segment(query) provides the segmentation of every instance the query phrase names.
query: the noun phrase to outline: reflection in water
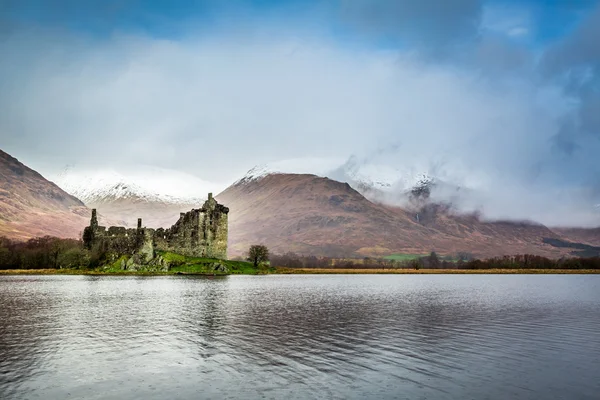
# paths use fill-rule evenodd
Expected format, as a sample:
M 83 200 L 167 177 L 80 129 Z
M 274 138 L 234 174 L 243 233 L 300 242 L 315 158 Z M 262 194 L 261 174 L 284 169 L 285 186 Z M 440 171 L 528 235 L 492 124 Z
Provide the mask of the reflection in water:
M 600 355 L 600 276 L 343 276 L 281 276 L 208 278 L 178 277 L 0 276 L 0 398 L 175 398 L 385 398 L 594 399 L 600 391 L 600 375 L 595 364 Z

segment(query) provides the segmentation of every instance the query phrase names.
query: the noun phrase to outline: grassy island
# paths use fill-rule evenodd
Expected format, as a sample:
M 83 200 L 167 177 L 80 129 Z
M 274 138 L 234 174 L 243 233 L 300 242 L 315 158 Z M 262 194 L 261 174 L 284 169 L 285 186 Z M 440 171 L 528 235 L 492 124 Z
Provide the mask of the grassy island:
M 53 273 L 53 271 L 58 274 L 94 274 L 117 275 L 208 275 L 212 276 L 223 275 L 255 275 L 277 273 L 277 269 L 263 264 L 256 267 L 252 263 L 244 261 L 226 260 L 211 258 L 190 257 L 171 252 L 165 252 L 161 251 L 157 253 L 157 258 L 161 260 L 160 263 L 144 266 L 128 267 L 129 256 L 122 256 L 111 263 L 92 268 L 46 270 L 42 273 Z

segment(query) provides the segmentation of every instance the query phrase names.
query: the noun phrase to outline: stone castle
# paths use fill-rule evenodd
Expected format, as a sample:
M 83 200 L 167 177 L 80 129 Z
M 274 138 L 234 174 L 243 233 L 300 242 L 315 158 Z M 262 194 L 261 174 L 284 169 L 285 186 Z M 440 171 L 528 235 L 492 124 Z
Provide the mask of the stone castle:
M 228 208 L 220 204 L 213 198 L 212 193 L 208 193 L 208 199 L 200 209 L 193 209 L 186 213 L 181 213 L 176 223 L 170 228 L 166 229 L 162 228 L 154 229 L 142 227 L 142 218 L 137 219 L 137 229 L 113 226 L 108 228 L 98 225 L 96 209 L 92 210 L 90 225 L 84 229 L 83 236 L 84 245 L 89 249 L 98 248 L 119 255 L 134 255 L 139 263 L 148 263 L 154 258 L 156 250 L 169 251 L 187 256 L 223 259 L 227 259 L 228 223 Z

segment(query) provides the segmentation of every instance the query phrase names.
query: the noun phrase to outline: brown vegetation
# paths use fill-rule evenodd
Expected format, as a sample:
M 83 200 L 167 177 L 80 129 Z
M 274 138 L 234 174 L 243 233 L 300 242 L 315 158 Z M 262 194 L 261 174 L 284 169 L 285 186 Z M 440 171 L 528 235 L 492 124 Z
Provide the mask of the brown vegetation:
M 338 259 L 325 257 L 303 256 L 292 253 L 271 256 L 271 265 L 286 270 L 292 270 L 355 271 L 390 271 L 400 273 L 410 270 L 445 271 L 493 271 L 508 270 L 541 271 L 550 270 L 554 271 L 569 270 L 600 270 L 600 257 L 550 259 L 545 257 L 533 255 L 521 255 L 498 257 L 480 260 L 479 259 L 465 260 L 460 258 L 456 261 L 450 261 L 440 258 L 433 252 L 428 256 L 401 261 L 365 258 L 366 259 Z
M 600 274 L 600 269 L 575 270 L 561 269 L 483 269 L 479 270 L 459 269 L 398 269 L 371 269 L 349 268 L 303 268 L 299 269 L 279 268 L 276 273 L 285 274 Z

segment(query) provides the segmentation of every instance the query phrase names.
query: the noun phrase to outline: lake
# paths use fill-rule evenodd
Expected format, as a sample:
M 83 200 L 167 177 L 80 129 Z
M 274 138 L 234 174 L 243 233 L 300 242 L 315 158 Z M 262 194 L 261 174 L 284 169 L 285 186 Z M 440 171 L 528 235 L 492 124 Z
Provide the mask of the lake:
M 599 399 L 600 385 L 600 275 L 302 275 L 236 276 L 213 278 L 172 276 L 168 277 L 40 276 L 0 276 L 0 399 L 304 399 Z

